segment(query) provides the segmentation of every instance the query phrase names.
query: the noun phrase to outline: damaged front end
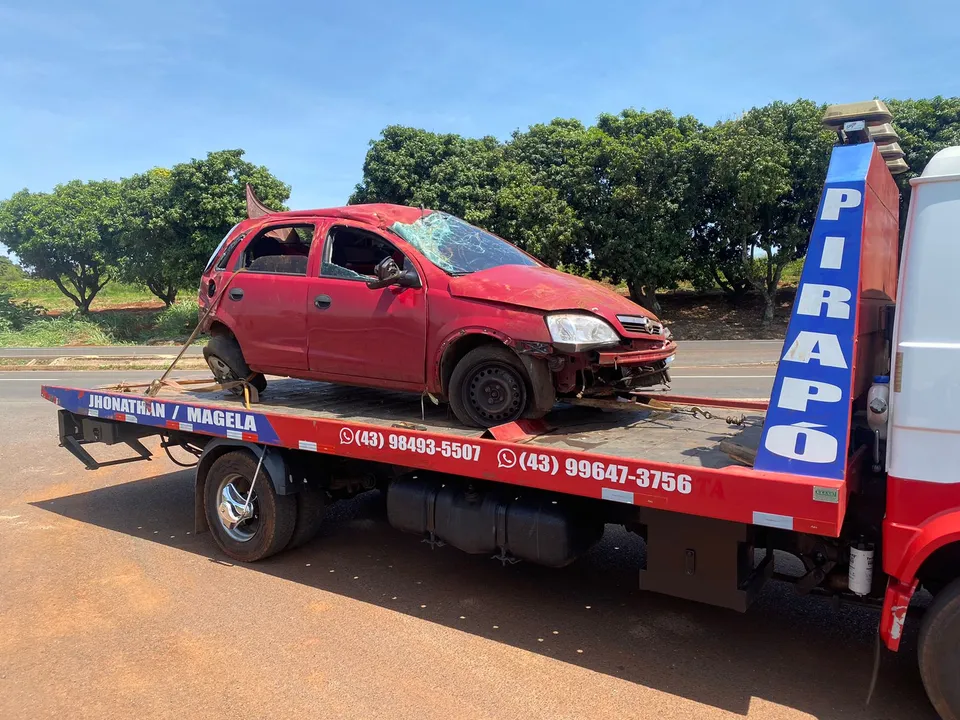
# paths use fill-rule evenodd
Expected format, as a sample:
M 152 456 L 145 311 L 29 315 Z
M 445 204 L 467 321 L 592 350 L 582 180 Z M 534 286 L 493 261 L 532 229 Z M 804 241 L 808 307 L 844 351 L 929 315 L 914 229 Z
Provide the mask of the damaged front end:
M 619 324 L 628 332 L 643 336 L 635 339 L 625 339 L 603 318 L 588 314 L 558 313 L 546 317 L 553 344 L 554 355 L 549 359 L 556 390 L 560 397 L 605 397 L 626 396 L 640 389 L 664 385 L 670 381 L 668 367 L 675 355 L 676 345 L 669 330 L 659 322 L 643 317 L 617 316 Z
M 667 385 L 670 381 L 669 366 L 675 356 L 676 344 L 671 340 L 649 342 L 651 341 L 628 341 L 618 347 L 571 355 L 555 355 L 553 359 L 555 384 L 559 397 L 607 397 L 626 396 L 640 389 Z

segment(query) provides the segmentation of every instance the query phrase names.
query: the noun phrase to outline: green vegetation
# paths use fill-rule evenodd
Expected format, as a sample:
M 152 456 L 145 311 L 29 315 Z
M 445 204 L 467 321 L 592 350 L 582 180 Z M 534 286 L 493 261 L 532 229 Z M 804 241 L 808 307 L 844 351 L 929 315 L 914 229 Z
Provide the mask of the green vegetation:
M 734 302 L 750 292 L 762 298 L 762 323 L 772 323 L 779 286 L 797 280 L 790 273 L 805 253 L 834 137 L 820 126 L 824 107 L 807 99 L 750 109 L 737 117 L 708 127 L 690 116 L 678 117 L 667 110 L 647 111 L 626 110 L 617 115 L 603 114 L 590 128 L 573 119 L 558 119 L 515 132 L 505 143 L 490 137 L 475 139 L 391 125 L 371 145 L 352 202 L 393 202 L 445 210 L 503 236 L 549 263 L 597 278 L 625 284 L 633 300 L 657 310 L 657 291 L 682 287 L 721 291 Z M 960 143 L 960 98 L 888 101 L 912 172 L 896 177 L 905 198 L 909 181 L 940 148 Z
M 245 188 L 249 182 L 263 199 L 279 209 L 291 190 L 264 167 L 244 162 L 242 149 L 211 152 L 205 159 L 176 164 L 171 170 L 157 169 L 119 181 L 71 181 L 55 187 L 51 193 L 37 193 L 24 189 L 0 203 L 0 242 L 14 252 L 32 277 L 49 280 L 82 316 L 90 313 L 95 298 L 111 283 L 119 280 L 143 286 L 170 307 L 176 300 L 178 288 L 195 284 L 212 250 L 233 225 L 246 217 Z
M 507 238 L 549 264 L 622 287 L 639 303 L 659 311 L 659 293 L 679 288 L 722 293 L 735 306 L 756 308 L 764 326 L 773 323 L 779 287 L 797 284 L 834 137 L 820 126 L 824 106 L 808 100 L 771 103 L 710 126 L 665 109 L 601 114 L 592 127 L 574 119 L 557 119 L 514 132 L 505 142 L 493 137 L 471 138 L 391 125 L 370 146 L 351 202 L 390 202 L 445 210 Z M 197 314 L 194 301 L 177 303 L 179 289 L 194 290 L 208 256 L 231 227 L 245 217 L 245 187 L 249 182 L 268 206 L 281 210 L 291 190 L 265 167 L 245 162 L 243 150 L 223 150 L 167 168 L 155 168 L 122 180 L 69 181 L 44 194 L 23 190 L 0 202 L 0 243 L 14 251 L 22 267 L 0 256 L 0 345 L 43 345 L 174 341 L 187 335 Z M 940 148 L 960 144 L 960 98 L 887 100 L 911 171 L 896 177 L 901 190 L 901 223 L 905 222 L 910 180 Z M 167 308 L 158 311 L 155 297 Z
M 195 301 L 180 301 L 167 308 L 138 310 L 122 309 L 93 312 L 83 316 L 74 311 L 57 316 L 40 315 L 40 309 L 11 299 L 9 295 L 0 294 L 0 347 L 46 347 L 88 345 L 179 343 L 184 341 L 198 322 L 198 309 Z

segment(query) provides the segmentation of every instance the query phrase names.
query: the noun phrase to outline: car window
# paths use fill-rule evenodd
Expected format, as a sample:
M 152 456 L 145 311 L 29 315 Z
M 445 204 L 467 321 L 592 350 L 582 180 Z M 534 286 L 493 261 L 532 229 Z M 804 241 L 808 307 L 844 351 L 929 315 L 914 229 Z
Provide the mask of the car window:
M 313 225 L 272 225 L 261 230 L 246 247 L 238 261 L 238 269 L 242 268 L 251 273 L 299 275 L 306 276 L 307 270 L 308 258 L 314 230 Z
M 434 211 L 409 224 L 395 222 L 390 229 L 413 246 L 432 263 L 449 274 L 461 275 L 505 265 L 538 266 L 538 262 L 508 242 L 447 213 Z
M 412 264 L 405 257 L 393 244 L 374 233 L 346 226 L 334 226 L 329 232 L 324 252 L 324 259 L 321 265 L 320 276 L 366 281 L 375 278 L 374 271 L 377 265 L 386 257 L 391 257 L 404 269 L 413 268 Z

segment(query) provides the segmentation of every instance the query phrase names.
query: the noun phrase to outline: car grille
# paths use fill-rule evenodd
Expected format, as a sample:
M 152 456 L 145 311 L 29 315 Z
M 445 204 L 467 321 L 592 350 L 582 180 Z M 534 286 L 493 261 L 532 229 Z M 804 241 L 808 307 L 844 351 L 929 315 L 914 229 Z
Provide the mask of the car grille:
M 625 331 L 631 333 L 642 333 L 656 335 L 661 335 L 663 331 L 661 323 L 653 322 L 641 316 L 617 316 Z

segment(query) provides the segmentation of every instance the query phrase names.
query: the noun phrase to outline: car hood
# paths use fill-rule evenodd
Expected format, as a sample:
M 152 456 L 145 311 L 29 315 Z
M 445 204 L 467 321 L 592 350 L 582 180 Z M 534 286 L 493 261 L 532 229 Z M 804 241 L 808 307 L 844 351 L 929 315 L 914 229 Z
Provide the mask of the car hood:
M 656 321 L 654 315 L 625 297 L 593 281 L 541 266 L 505 265 L 450 279 L 450 293 L 454 296 L 519 306 L 547 312 L 570 310 L 592 312 L 614 323 L 616 314 L 640 315 Z

